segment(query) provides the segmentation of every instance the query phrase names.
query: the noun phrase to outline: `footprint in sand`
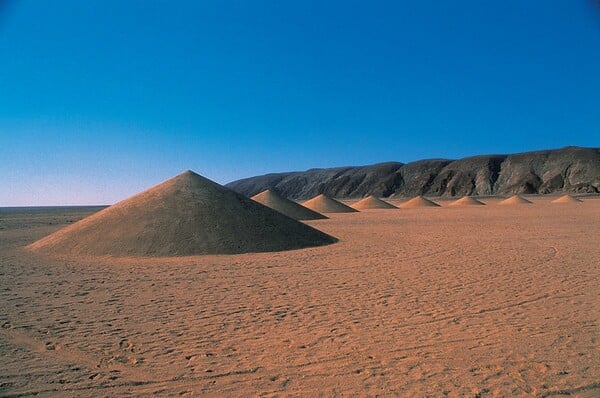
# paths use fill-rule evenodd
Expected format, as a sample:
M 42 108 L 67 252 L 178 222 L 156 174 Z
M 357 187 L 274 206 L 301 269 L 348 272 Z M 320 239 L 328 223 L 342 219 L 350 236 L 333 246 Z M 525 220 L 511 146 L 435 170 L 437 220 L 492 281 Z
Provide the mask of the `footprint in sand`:
M 49 351 L 57 351 L 61 349 L 62 347 L 60 344 L 53 342 L 50 341 L 45 343 L 45 349 Z
M 134 350 L 134 346 L 132 342 L 128 339 L 122 339 L 119 343 L 119 347 L 123 350 L 125 350 L 133 352 Z
M 112 363 L 127 364 L 134 365 L 138 363 L 138 359 L 134 357 L 122 355 L 115 355 L 117 356 L 112 356 L 108 361 L 109 364 Z

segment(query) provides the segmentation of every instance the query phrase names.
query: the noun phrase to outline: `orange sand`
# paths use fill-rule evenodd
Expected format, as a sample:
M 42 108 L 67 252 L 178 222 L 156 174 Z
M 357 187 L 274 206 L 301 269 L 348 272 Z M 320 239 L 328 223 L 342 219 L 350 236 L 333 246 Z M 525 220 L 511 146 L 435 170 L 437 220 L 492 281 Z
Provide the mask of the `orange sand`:
M 600 354 L 599 350 L 600 280 L 600 198 L 586 198 L 583 203 L 557 206 L 545 198 L 535 198 L 530 206 L 497 206 L 498 200 L 486 200 L 487 206 L 448 207 L 338 214 L 308 224 L 340 238 L 339 244 L 285 252 L 154 259 L 92 259 L 50 260 L 21 248 L 80 215 L 0 217 L 0 396 L 34 395 L 47 396 L 195 396 L 203 394 L 214 396 L 393 396 L 510 397 L 600 396 Z

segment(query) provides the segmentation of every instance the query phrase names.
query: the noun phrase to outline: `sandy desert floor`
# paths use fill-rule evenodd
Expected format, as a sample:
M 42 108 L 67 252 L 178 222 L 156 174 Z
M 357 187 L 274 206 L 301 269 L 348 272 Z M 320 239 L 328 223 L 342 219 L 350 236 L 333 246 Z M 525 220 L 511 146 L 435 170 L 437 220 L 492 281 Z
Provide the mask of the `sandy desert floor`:
M 552 205 L 547 198 L 533 198 L 535 205 L 495 206 L 496 199 L 484 199 L 488 206 L 365 211 L 358 213 L 331 215 L 331 219 L 308 223 L 341 239 L 332 246 L 277 253 L 189 257 L 170 259 L 50 259 L 30 253 L 21 247 L 89 213 L 74 210 L 0 215 L 0 396 L 198 396 L 400 396 L 415 397 L 600 396 L 600 198 L 587 198 L 583 204 Z

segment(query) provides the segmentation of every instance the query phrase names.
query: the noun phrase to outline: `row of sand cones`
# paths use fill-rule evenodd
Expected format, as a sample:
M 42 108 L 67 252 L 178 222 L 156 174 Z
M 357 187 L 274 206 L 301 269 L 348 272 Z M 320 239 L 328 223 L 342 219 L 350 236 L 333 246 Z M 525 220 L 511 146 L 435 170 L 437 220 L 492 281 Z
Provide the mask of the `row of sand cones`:
M 375 197 L 368 197 L 350 207 L 325 195 L 321 195 L 301 204 L 282 197 L 271 191 L 266 191 L 250 199 L 191 171 L 187 171 L 164 182 L 82 219 L 28 245 L 29 250 L 60 256 L 102 256 L 125 257 L 131 256 L 154 257 L 195 255 L 204 254 L 231 254 L 278 251 L 326 245 L 337 242 L 336 238 L 299 221 L 328 218 L 320 213 L 344 212 L 356 212 L 360 209 L 373 208 L 392 208 L 396 207 Z M 422 197 L 416 197 L 399 207 L 440 206 Z M 468 197 L 459 200 L 455 204 L 474 203 L 484 204 Z
M 292 218 L 299 220 L 306 220 L 321 219 L 328 218 L 320 213 L 341 213 L 358 212 L 359 210 L 376 209 L 387 209 L 433 207 L 440 207 L 439 204 L 422 196 L 418 196 L 407 201 L 397 207 L 372 195 L 366 197 L 350 206 L 340 202 L 324 194 L 321 194 L 311 199 L 300 204 L 279 195 L 271 190 L 268 189 L 250 198 Z M 451 206 L 485 205 L 482 201 L 470 196 L 465 196 L 449 204 Z M 498 203 L 501 205 L 509 205 L 532 204 L 532 202 L 518 195 L 514 195 Z M 582 201 L 569 195 L 565 195 L 552 201 L 552 203 L 565 203 L 580 202 Z

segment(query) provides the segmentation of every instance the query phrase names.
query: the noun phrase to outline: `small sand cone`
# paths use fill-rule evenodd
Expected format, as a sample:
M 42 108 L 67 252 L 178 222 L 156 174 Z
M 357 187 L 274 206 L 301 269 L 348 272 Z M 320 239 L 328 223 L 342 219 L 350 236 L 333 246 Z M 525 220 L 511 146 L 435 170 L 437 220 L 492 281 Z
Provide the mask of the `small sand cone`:
M 320 213 L 341 213 L 358 212 L 358 210 L 348 206 L 323 194 L 320 194 L 314 198 L 302 203 L 302 205 Z
M 397 207 L 378 198 L 372 195 L 370 195 L 357 202 L 351 207 L 362 210 L 365 209 L 397 209 Z
M 518 195 L 514 195 L 498 203 L 501 205 L 515 205 L 528 204 L 532 204 L 532 202 Z
M 413 208 L 430 207 L 440 207 L 440 205 L 430 200 L 425 198 L 422 196 L 418 196 L 414 198 L 413 198 L 402 204 L 399 207 L 403 209 Z
M 551 203 L 565 204 L 568 203 L 581 203 L 582 201 L 568 194 L 566 194 L 552 201 Z
M 480 205 L 484 205 L 486 204 L 482 202 L 477 199 L 470 196 L 465 196 L 451 203 L 449 206 L 461 206 Z

